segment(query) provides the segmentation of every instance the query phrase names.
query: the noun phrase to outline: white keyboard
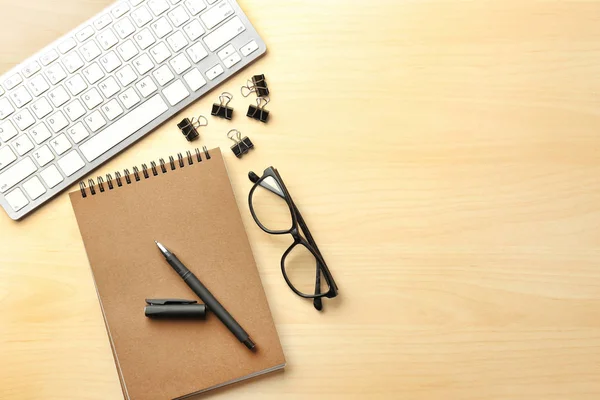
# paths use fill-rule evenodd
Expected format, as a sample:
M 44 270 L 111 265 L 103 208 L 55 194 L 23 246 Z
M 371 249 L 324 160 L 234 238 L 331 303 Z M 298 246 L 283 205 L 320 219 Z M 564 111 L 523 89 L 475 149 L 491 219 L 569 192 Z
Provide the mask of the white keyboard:
M 131 0 L 117 2 L 0 77 L 0 203 L 12 219 L 20 219 L 158 126 L 266 52 L 266 47 L 235 0 Z

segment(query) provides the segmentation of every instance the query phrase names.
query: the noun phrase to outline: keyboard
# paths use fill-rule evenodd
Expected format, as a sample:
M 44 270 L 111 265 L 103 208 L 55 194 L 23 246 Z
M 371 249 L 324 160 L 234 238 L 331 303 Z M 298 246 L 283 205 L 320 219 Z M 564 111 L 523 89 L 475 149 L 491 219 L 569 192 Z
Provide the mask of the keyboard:
M 0 203 L 11 218 L 17 220 L 28 214 L 161 124 L 265 53 L 266 46 L 235 0 L 127 0 L 115 3 L 0 77 Z

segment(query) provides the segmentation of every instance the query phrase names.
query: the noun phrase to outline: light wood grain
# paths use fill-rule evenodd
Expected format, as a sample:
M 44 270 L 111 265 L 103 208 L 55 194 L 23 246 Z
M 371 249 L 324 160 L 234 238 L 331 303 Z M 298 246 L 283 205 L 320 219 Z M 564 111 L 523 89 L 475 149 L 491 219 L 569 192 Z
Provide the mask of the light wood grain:
M 257 149 L 240 161 L 228 151 L 228 167 L 288 361 L 286 372 L 205 395 L 205 399 L 496 399 L 595 400 L 600 396 L 600 201 L 600 1 L 466 0 L 399 1 L 241 0 L 242 5 L 270 47 L 267 56 L 222 87 L 234 93 L 252 73 L 266 73 L 272 92 L 272 122 L 264 127 L 241 116 L 250 101 L 237 95 L 233 103 L 238 116 L 233 123 L 211 120 L 200 144 L 228 148 L 227 130 L 235 126 L 254 141 Z M 120 389 L 85 254 L 69 201 L 65 193 L 18 224 L 0 214 L 0 395 L 1 399 L 88 400 L 122 399 Z M 340 298 L 327 302 L 321 315 L 287 288 L 277 265 L 289 239 L 269 237 L 253 224 L 246 203 L 249 170 L 260 171 L 271 164 L 279 169 L 308 221 L 340 287 Z M 39 0 L 27 2 L 0 0 L 0 71 L 4 71 L 109 4 L 106 0 Z M 189 148 L 170 122 L 98 170 L 113 171 Z M 185 110 L 185 115 L 207 114 L 216 93 Z

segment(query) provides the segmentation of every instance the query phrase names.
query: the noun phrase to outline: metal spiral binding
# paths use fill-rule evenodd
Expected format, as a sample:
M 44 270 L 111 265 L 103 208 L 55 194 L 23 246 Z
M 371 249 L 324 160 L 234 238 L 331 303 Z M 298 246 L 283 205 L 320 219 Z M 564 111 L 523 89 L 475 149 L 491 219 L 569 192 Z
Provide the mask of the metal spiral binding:
M 135 167 L 134 165 L 133 170 L 136 182 L 139 181 L 140 181 L 140 177 L 139 170 L 136 165 Z
M 105 191 L 104 186 L 104 181 L 102 177 L 100 176 L 98 176 L 97 179 L 97 184 L 99 188 L 100 192 L 104 192 Z
M 89 194 L 93 196 L 97 194 L 123 186 L 122 177 L 128 185 L 132 183 L 132 174 L 136 182 L 141 180 L 142 174 L 145 179 L 149 179 L 150 175 L 149 170 L 152 170 L 152 176 L 158 176 L 159 172 L 158 168 L 160 165 L 160 171 L 164 174 L 168 173 L 167 164 L 163 158 L 159 158 L 159 164 L 153 161 L 150 162 L 150 169 L 146 163 L 141 165 L 141 175 L 140 170 L 137 166 L 132 167 L 133 175 L 129 169 L 124 169 L 122 175 L 119 171 L 115 171 L 114 176 L 108 172 L 105 177 L 99 176 L 95 179 L 88 179 L 87 183 L 84 181 L 79 182 L 79 188 L 83 198 L 87 198 L 89 188 Z M 173 156 L 169 156 L 169 163 L 172 170 L 176 170 L 178 164 L 180 168 L 184 168 L 186 159 L 188 165 L 194 165 L 194 159 L 192 151 L 187 150 L 185 156 L 181 153 L 177 153 L 177 162 Z M 203 146 L 202 150 L 195 148 L 194 152 L 198 163 L 202 162 L 202 151 L 204 154 L 204 159 L 208 161 L 211 157 L 207 147 Z
M 130 175 L 131 175 L 129 169 L 124 169 L 124 176 L 127 184 L 131 184 L 131 180 Z

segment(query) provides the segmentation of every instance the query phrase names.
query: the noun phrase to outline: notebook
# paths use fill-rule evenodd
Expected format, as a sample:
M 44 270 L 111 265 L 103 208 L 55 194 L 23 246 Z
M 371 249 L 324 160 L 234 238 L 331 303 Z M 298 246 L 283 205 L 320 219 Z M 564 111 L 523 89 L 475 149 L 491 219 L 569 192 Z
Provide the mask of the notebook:
M 220 149 L 198 151 L 164 159 L 80 184 L 81 189 L 70 196 L 93 275 L 110 342 L 125 398 L 135 400 L 151 400 L 180 399 L 285 367 L 284 356 Z M 257 345 L 257 353 L 250 352 L 211 312 L 205 320 L 153 320 L 144 316 L 145 298 L 176 298 L 200 300 L 167 263 L 153 240 L 158 240 L 166 246 L 197 276 L 248 333 Z

